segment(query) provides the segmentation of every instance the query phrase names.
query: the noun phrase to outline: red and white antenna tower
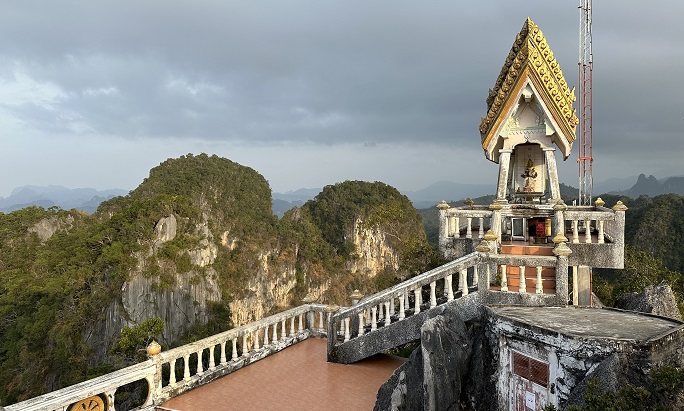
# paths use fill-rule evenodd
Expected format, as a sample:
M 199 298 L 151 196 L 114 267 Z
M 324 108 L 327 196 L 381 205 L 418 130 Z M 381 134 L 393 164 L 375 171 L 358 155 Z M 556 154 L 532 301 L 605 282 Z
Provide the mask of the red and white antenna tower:
M 579 123 L 579 140 L 580 148 L 578 160 L 579 170 L 579 205 L 592 205 L 592 188 L 593 184 L 592 173 L 593 160 L 592 149 L 592 75 L 593 63 L 591 21 L 592 9 L 591 0 L 579 0 L 580 21 L 579 34 L 579 61 L 578 66 L 579 80 L 579 109 L 578 113 Z

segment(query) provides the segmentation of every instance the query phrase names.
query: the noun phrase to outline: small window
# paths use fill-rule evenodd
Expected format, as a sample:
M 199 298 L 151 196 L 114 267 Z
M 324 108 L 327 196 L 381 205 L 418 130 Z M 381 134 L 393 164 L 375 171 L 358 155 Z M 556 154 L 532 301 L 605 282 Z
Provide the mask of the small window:
M 544 387 L 548 387 L 549 373 L 549 368 L 548 364 L 516 352 L 513 352 L 513 370 L 514 374 L 518 375 L 532 382 Z

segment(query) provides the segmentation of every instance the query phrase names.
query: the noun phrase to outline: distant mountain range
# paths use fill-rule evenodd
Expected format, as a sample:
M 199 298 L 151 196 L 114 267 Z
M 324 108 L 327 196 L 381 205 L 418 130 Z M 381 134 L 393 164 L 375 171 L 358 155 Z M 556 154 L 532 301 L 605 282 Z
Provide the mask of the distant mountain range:
M 127 190 L 119 189 L 97 190 L 93 188 L 81 188 L 71 189 L 60 185 L 40 186 L 27 185 L 14 189 L 8 198 L 0 197 L 0 212 L 6 213 L 29 206 L 39 206 L 45 208 L 56 206 L 65 209 L 78 209 L 92 214 L 101 202 L 114 197 L 128 194 Z M 674 176 L 658 179 L 651 175 L 639 174 L 641 175 L 621 178 L 615 178 L 595 183 L 593 189 L 594 197 L 606 193 L 621 195 L 634 198 L 644 194 L 652 197 L 662 194 L 672 193 L 684 195 L 684 176 Z M 468 198 L 476 198 L 493 194 L 496 188 L 493 184 L 466 184 L 447 181 L 440 181 L 420 190 L 412 191 L 402 191 L 411 201 L 416 209 L 433 207 L 441 201 L 454 202 Z M 300 206 L 320 193 L 321 188 L 304 188 L 283 193 L 273 192 L 273 213 L 280 216 L 293 207 Z M 562 185 L 561 190 L 564 196 L 572 190 L 577 191 L 574 187 Z
M 93 213 L 101 202 L 117 196 L 129 194 L 127 190 L 119 189 L 97 190 L 93 188 L 80 188 L 72 189 L 62 186 L 57 185 L 43 186 L 36 186 L 28 185 L 15 188 L 7 198 L 0 197 L 0 211 L 6 213 L 26 207 L 31 206 L 39 206 L 47 209 L 53 206 L 57 206 L 63 209 L 78 209 L 89 213 Z

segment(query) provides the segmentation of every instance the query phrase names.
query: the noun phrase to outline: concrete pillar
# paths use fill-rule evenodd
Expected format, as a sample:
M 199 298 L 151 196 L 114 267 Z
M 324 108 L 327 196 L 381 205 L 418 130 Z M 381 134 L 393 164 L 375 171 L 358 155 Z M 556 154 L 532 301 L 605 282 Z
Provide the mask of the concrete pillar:
M 496 198 L 498 202 L 507 202 L 506 198 L 507 190 L 508 179 L 510 168 L 510 162 L 512 150 L 510 149 L 503 149 L 499 150 L 499 154 L 500 152 L 499 161 L 499 173 Z
M 446 256 L 446 250 L 448 242 L 449 232 L 449 223 L 447 215 L 447 210 L 451 207 L 444 200 L 436 206 L 439 210 L 439 239 L 438 237 L 439 250 L 445 258 Z
M 557 256 L 556 271 L 556 294 L 559 304 L 567 305 L 568 299 L 568 257 L 573 251 L 566 245 L 567 239 L 562 242 L 556 242 L 556 246 L 553 250 L 553 254 Z M 559 238 L 559 235 L 555 236 Z
M 549 181 L 549 185 L 551 192 L 551 199 L 554 204 L 561 199 L 559 182 L 556 163 L 554 152 L 556 148 L 550 147 L 548 148 L 543 148 L 544 153 L 548 172 Z
M 592 289 L 591 285 L 592 283 L 592 276 L 591 267 L 585 266 L 579 266 L 577 270 L 577 286 L 578 306 L 591 306 L 592 299 L 591 295 Z

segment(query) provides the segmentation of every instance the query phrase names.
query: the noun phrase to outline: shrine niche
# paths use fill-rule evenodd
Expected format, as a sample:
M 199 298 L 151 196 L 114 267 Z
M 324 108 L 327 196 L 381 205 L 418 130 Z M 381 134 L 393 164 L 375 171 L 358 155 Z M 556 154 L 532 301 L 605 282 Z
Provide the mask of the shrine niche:
M 515 166 L 512 174 L 513 180 L 512 190 L 515 196 L 540 196 L 546 192 L 546 168 L 544 162 L 544 155 L 539 145 L 533 144 L 524 144 L 516 147 L 515 154 Z

